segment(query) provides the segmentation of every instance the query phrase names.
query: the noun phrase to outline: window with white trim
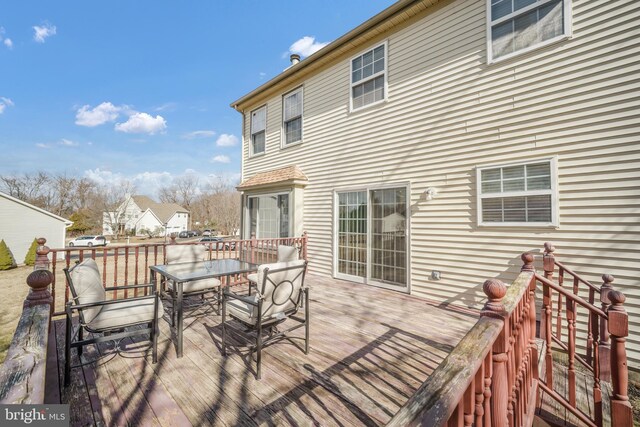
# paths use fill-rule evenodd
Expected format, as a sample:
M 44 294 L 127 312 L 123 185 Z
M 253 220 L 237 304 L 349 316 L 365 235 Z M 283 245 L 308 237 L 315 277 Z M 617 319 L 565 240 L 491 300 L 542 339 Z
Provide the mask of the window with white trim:
M 510 56 L 518 52 L 529 50 L 569 35 L 569 21 L 567 16 L 570 12 L 569 7 L 569 0 L 487 0 L 488 4 L 490 20 L 490 40 L 489 44 L 490 50 L 489 59 L 494 60 Z
M 289 207 L 290 200 L 289 193 L 282 193 L 278 194 L 269 194 L 257 196 L 252 196 L 247 198 L 246 214 L 247 236 L 251 236 L 254 232 L 257 238 L 280 238 L 291 237 L 290 205 Z
M 552 158 L 533 162 L 499 166 L 482 167 L 477 169 L 478 194 L 478 221 L 480 225 L 534 225 L 553 226 L 557 225 L 557 198 L 555 162 Z
M 386 97 L 386 42 L 376 47 L 351 60 L 351 109 L 354 110 L 376 103 L 383 101 Z
M 250 150 L 252 155 L 260 154 L 265 152 L 266 130 L 266 106 L 264 106 L 251 112 L 251 145 Z
M 303 109 L 303 87 L 283 96 L 283 122 L 284 146 L 296 143 L 302 141 Z

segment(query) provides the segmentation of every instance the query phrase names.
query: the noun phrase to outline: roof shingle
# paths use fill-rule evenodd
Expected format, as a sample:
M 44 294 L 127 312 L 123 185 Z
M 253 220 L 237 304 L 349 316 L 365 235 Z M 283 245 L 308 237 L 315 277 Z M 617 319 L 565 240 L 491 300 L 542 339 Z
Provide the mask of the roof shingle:
M 309 180 L 298 166 L 294 165 L 280 168 L 255 174 L 251 177 L 243 181 L 236 187 L 239 191 L 259 187 L 265 187 L 279 184 L 292 183 L 296 182 L 297 183 L 306 184 Z

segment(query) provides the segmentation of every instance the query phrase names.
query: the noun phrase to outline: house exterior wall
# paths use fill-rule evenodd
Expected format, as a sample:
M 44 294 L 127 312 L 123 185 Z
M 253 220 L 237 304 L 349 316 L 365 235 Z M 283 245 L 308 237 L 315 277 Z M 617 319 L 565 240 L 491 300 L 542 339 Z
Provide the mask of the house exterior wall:
M 310 269 L 316 274 L 333 275 L 333 191 L 343 188 L 410 183 L 410 263 L 411 293 L 445 304 L 480 307 L 485 298 L 481 285 L 486 278 L 497 277 L 510 284 L 520 267 L 519 254 L 525 251 L 540 252 L 545 241 L 555 242 L 558 257 L 594 283 L 601 283 L 600 276 L 606 272 L 616 276 L 615 287 L 626 294 L 631 330 L 640 328 L 640 127 L 640 2 L 629 0 L 610 1 L 578 0 L 572 1 L 572 38 L 493 64 L 487 64 L 486 2 L 477 0 L 444 1 L 393 31 L 378 34 L 366 45 L 355 46 L 339 60 L 292 84 L 267 100 L 266 154 L 256 157 L 249 157 L 250 112 L 266 103 L 260 98 L 243 105 L 243 179 L 261 171 L 297 164 L 310 180 L 304 191 L 303 225 L 309 236 Z M 559 227 L 527 227 L 478 226 L 477 217 L 476 168 L 481 166 L 555 157 L 558 171 Z M 350 58 L 385 41 L 388 47 L 388 101 L 356 112 L 349 112 Z M 282 95 L 302 84 L 304 88 L 304 143 L 281 149 Z M 640 336 L 630 336 L 627 344 L 633 364 L 640 365 Z M 422 193 L 429 187 L 436 187 L 439 195 L 427 202 Z M 431 280 L 432 270 L 441 271 L 441 280 Z
M 35 238 L 44 237 L 47 241 L 47 246 L 53 248 L 65 248 L 66 228 L 65 223 L 51 216 L 29 207 L 0 196 L 0 239 L 3 239 L 12 252 L 17 263 L 22 264 L 30 246 Z
M 150 210 L 147 210 L 138 217 L 137 223 L 134 224 L 133 228 L 135 228 L 137 235 L 145 235 L 140 230 L 148 230 L 153 232 L 158 226 L 163 229 L 162 235 L 164 235 L 164 226 Z
M 189 214 L 185 212 L 176 212 L 167 222 L 167 234 L 175 233 L 179 233 L 181 231 L 186 231 L 188 228 L 188 220 Z

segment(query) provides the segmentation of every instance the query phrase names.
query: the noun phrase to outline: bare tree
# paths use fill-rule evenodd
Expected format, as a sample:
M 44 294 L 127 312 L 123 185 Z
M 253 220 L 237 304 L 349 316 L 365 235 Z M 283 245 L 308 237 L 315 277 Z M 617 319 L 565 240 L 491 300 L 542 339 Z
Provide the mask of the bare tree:
M 201 195 L 194 200 L 191 206 L 192 217 L 206 226 L 214 227 L 224 234 L 232 234 L 238 229 L 240 222 L 240 195 L 230 182 L 220 177 L 215 177 L 205 188 Z
M 130 181 L 123 180 L 121 181 L 112 183 L 107 185 L 103 185 L 99 187 L 91 209 L 95 217 L 100 216 L 100 223 L 110 229 L 116 241 L 123 231 L 126 212 L 126 205 L 129 201 L 129 197 L 135 189 L 134 185 Z

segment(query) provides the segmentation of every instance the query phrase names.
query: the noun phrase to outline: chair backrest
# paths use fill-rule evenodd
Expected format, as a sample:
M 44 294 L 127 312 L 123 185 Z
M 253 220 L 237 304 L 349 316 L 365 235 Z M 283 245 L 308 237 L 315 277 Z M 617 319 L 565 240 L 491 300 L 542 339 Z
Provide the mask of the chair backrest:
M 260 289 L 260 293 L 264 299 L 262 305 L 262 319 L 268 319 L 281 316 L 288 316 L 297 312 L 301 302 L 301 291 L 304 285 L 304 279 L 307 263 L 304 259 L 295 261 L 261 265 L 258 269 L 258 282 Z M 257 307 L 254 311 L 254 316 L 258 316 Z
M 205 246 L 197 244 L 199 245 L 165 245 L 166 257 L 166 263 L 171 264 L 202 261 L 206 260 L 206 250 Z
M 277 263 L 287 262 L 291 262 L 296 261 L 299 259 L 298 251 L 297 247 L 285 245 L 279 245 L 277 253 Z
M 90 258 L 78 264 L 71 269 L 64 269 L 65 274 L 73 297 L 76 304 L 85 304 L 105 301 L 106 297 L 106 293 L 102 284 L 100 273 L 97 264 L 94 259 Z M 79 310 L 81 323 L 90 323 L 98 314 L 103 307 L 99 306 Z

